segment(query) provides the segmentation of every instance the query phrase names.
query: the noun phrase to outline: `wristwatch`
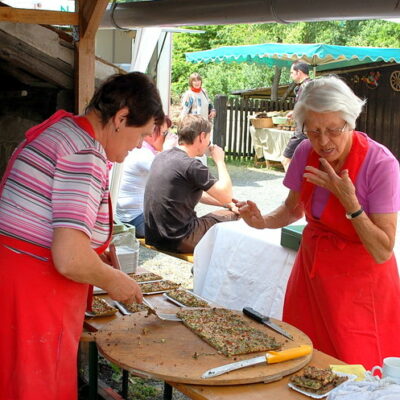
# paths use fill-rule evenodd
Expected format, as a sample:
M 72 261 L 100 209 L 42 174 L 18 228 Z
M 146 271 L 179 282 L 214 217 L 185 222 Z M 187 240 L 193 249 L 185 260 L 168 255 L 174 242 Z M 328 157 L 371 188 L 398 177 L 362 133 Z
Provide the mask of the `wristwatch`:
M 362 214 L 364 211 L 365 210 L 361 207 L 359 210 L 353 213 L 347 213 L 345 214 L 346 218 L 350 220 L 355 218 Z

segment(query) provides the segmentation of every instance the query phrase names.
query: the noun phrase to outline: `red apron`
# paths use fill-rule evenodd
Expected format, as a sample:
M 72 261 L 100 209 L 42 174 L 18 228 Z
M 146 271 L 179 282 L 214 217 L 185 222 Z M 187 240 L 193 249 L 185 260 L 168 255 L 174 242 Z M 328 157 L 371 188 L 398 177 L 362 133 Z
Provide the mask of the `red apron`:
M 89 285 L 75 282 L 59 274 L 51 261 L 51 250 L 0 234 L 0 313 L 1 317 L 0 332 L 0 396 L 2 400 L 73 400 L 77 398 L 77 353 L 88 296 Z M 17 156 L 24 146 L 40 134 L 45 129 L 63 117 L 72 115 L 60 110 L 43 123 L 27 131 L 27 139 L 19 147 L 13 155 L 0 185 L 0 195 L 6 179 Z M 99 255 L 107 248 L 109 241 L 95 250 Z M 77 119 L 78 124 L 83 126 L 84 122 Z M 28 254 L 18 253 L 18 249 Z
M 400 284 L 398 271 L 394 255 L 385 263 L 378 265 L 364 247 L 350 221 L 345 218 L 345 210 L 336 197 L 331 194 L 320 219 L 314 218 L 311 213 L 312 196 L 315 185 L 304 182 L 301 195 L 308 223 L 304 230 L 301 245 L 288 283 L 284 305 L 283 320 L 297 327 L 309 336 L 317 349 L 350 364 L 362 364 L 368 369 L 375 365 L 382 365 L 383 358 L 389 356 L 400 356 Z M 348 169 L 351 179 L 354 183 L 369 146 L 365 137 L 354 131 L 352 149 L 342 169 Z M 319 156 L 312 150 L 307 164 L 319 168 Z

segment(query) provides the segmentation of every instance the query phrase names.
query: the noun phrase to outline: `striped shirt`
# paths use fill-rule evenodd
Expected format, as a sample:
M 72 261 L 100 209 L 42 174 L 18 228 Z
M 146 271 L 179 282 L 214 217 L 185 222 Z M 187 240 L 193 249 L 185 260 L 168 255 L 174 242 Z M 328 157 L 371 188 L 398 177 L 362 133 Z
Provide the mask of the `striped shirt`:
M 18 156 L 7 179 L 0 201 L 0 233 L 26 241 L 50 249 L 54 228 L 60 227 L 77 229 L 83 232 L 90 238 L 92 247 L 96 248 L 105 243 L 109 235 L 109 188 L 107 162 L 104 148 L 71 118 L 63 118 L 46 130 L 24 148 Z

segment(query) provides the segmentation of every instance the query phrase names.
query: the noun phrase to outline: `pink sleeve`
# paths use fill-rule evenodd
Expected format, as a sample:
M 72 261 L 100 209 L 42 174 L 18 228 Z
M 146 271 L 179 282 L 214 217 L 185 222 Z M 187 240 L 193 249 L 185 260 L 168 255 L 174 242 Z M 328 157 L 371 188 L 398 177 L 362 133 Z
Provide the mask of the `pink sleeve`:
M 309 153 L 311 149 L 311 145 L 309 140 L 303 140 L 300 144 L 295 151 L 287 172 L 283 181 L 284 186 L 294 191 L 299 192 L 301 189 L 303 177 L 304 170 L 306 165 Z
M 100 157 L 95 151 L 86 151 L 58 159 L 54 176 L 54 183 L 52 195 L 53 221 L 53 228 L 60 227 L 66 227 L 81 230 L 91 239 L 94 225 L 98 219 L 104 219 L 103 223 L 107 226 L 108 215 L 99 215 L 100 206 L 105 197 L 104 195 L 107 184 L 107 168 L 105 160 Z
M 365 201 L 366 207 L 369 213 L 392 213 L 400 211 L 400 179 L 399 164 L 395 157 L 383 146 L 373 141 L 369 150 L 370 154 L 367 154 L 367 159 L 361 170 L 356 182 L 357 194 L 360 200 L 364 197 Z

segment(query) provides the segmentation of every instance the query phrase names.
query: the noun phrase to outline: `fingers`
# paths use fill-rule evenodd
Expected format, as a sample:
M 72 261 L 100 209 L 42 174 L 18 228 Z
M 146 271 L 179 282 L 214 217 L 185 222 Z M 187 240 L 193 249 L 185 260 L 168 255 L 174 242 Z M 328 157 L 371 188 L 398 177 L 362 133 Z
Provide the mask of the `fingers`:
M 333 178 L 338 176 L 335 171 L 334 169 L 329 163 L 326 159 L 322 158 L 320 158 L 319 161 L 320 161 L 322 166 L 329 176 L 329 177 Z
M 135 280 L 136 289 L 134 295 L 134 301 L 137 303 L 142 303 L 143 299 L 143 295 L 141 291 L 140 287 Z
M 118 270 L 114 270 L 115 278 L 109 288 L 104 288 L 109 294 L 112 299 L 130 304 L 134 303 L 142 303 L 143 297 L 140 287 L 136 281 L 123 272 Z
M 340 172 L 340 177 L 345 180 L 350 180 L 349 173 L 349 172 L 347 169 Z
M 232 199 L 232 201 L 236 206 L 236 207 L 240 208 L 246 206 L 247 204 L 247 202 L 245 201 L 239 201 Z

